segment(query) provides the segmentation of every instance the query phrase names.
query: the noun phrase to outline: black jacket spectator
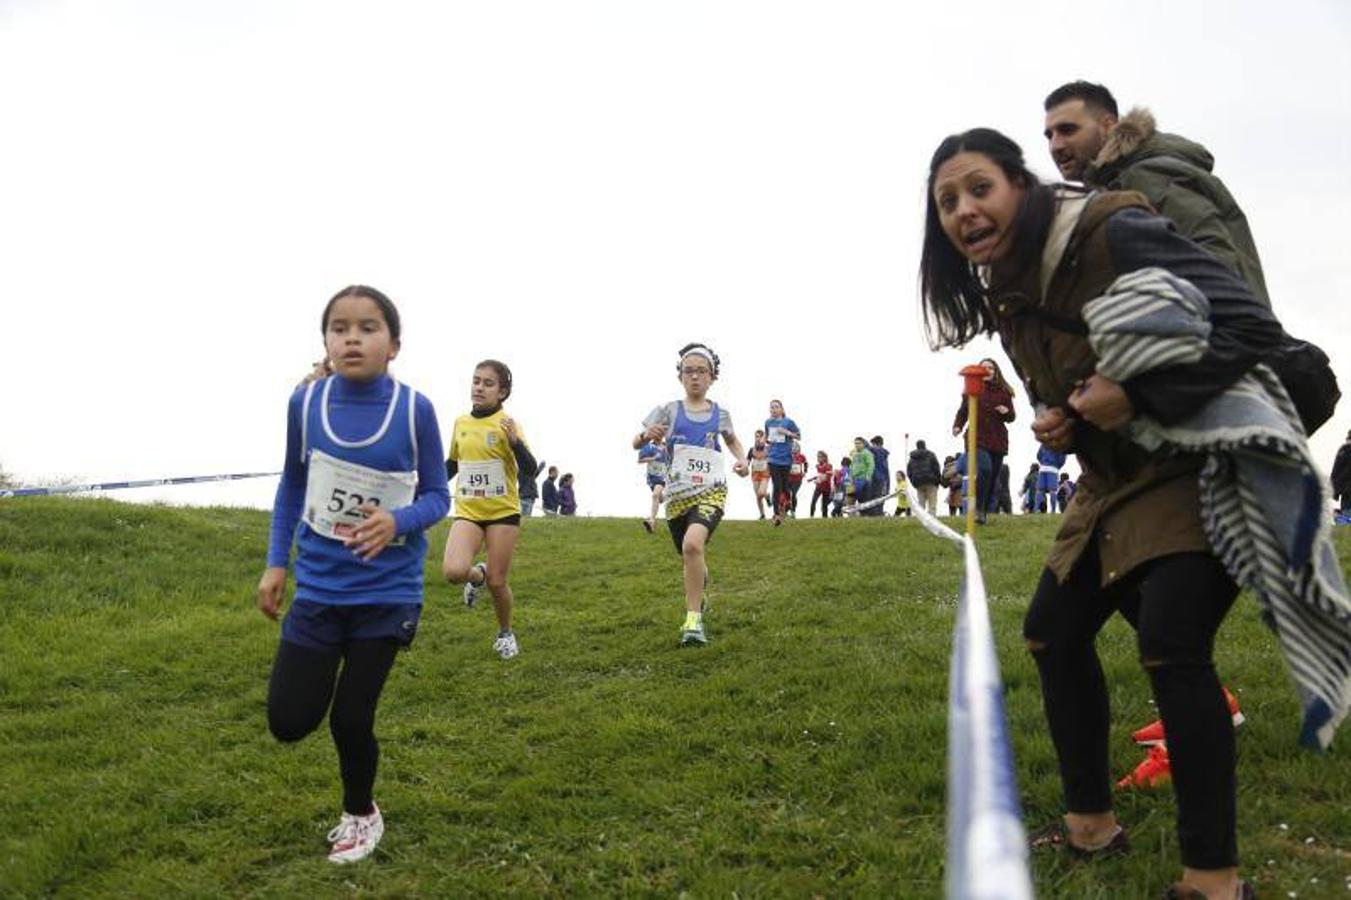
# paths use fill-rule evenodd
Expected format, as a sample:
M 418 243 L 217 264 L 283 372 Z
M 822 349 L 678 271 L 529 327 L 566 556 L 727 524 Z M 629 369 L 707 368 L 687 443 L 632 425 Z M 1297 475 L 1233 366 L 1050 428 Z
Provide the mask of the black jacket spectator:
M 942 469 L 938 459 L 934 453 L 926 448 L 921 440 L 915 450 L 911 451 L 906 470 L 908 479 L 914 487 L 937 486 L 942 482 Z
M 556 482 L 556 476 L 544 479 L 541 490 L 542 504 L 545 512 L 557 514 L 559 507 L 559 497 Z
M 1346 441 L 1336 455 L 1330 479 L 1334 497 L 1340 501 L 1343 511 L 1351 506 L 1351 432 L 1349 432 Z

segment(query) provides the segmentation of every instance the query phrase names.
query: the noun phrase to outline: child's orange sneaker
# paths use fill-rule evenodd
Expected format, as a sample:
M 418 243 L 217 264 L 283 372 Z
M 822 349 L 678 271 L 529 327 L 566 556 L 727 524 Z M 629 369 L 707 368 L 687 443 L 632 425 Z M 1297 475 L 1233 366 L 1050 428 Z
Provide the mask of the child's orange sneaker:
M 1158 744 L 1150 747 L 1147 757 L 1130 774 L 1117 781 L 1117 789 L 1146 788 L 1156 788 L 1168 783 L 1171 779 L 1171 768 L 1166 745 Z

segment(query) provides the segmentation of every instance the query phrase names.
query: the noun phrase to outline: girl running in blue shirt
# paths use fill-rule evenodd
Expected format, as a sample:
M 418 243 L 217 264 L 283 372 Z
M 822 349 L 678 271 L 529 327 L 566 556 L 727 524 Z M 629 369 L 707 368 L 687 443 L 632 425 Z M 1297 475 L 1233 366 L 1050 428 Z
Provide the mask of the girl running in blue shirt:
M 425 530 L 447 515 L 449 499 L 438 424 L 430 401 L 388 376 L 387 368 L 400 349 L 400 318 L 392 302 L 377 289 L 358 285 L 342 289 L 323 309 L 321 328 L 332 373 L 297 387 L 288 404 L 286 458 L 274 505 L 267 565 L 258 588 L 258 608 L 275 621 L 283 604 L 291 546 L 295 543 L 295 596 L 281 626 L 281 638 L 270 679 L 267 704 L 269 728 L 278 741 L 295 742 L 312 732 L 328 714 L 343 786 L 343 811 L 338 825 L 329 833 L 331 862 L 346 863 L 369 857 L 384 832 L 383 816 L 371 797 L 380 749 L 373 732 L 376 705 L 399 648 L 411 645 L 422 610 Z
M 801 440 L 801 433 L 797 423 L 786 415 L 782 402 L 776 398 L 770 402 L 770 418 L 766 419 L 764 427 L 768 442 L 768 459 L 773 491 L 774 524 L 779 526 L 791 503 L 792 491 L 789 481 L 793 462 L 793 443 Z

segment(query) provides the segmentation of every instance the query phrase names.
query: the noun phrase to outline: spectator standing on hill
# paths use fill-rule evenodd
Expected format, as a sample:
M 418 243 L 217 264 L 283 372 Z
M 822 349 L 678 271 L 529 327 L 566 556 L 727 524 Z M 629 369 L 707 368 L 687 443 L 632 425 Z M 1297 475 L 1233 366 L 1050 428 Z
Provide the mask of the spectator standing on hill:
M 1336 455 L 1330 479 L 1334 494 L 1334 499 L 1339 500 L 1339 510 L 1344 516 L 1351 513 L 1351 432 L 1348 432 L 1346 440 Z
M 1042 445 L 1037 454 L 1037 469 L 1038 469 L 1036 502 L 1038 511 L 1046 513 L 1055 512 L 1058 500 L 1056 493 L 1060 471 L 1067 458 L 1067 454 Z
M 795 518 L 798 502 L 798 495 L 805 476 L 807 461 L 805 455 L 801 453 L 800 442 L 793 441 L 792 462 L 789 473 L 788 482 L 790 493 L 788 512 L 791 517 Z
M 971 488 L 968 480 L 967 453 L 963 451 L 958 453 L 955 459 L 955 467 L 961 512 L 966 512 L 966 504 L 971 500 Z M 976 462 L 976 491 L 980 493 L 982 484 L 993 484 L 994 480 L 992 473 L 989 453 L 983 448 L 978 447 Z M 977 505 L 976 510 L 977 523 L 981 521 L 981 511 Z
M 541 486 L 541 500 L 545 517 L 558 516 L 559 502 L 557 483 L 559 472 L 557 467 L 550 465 L 547 470 L 547 476 Z
M 789 477 L 793 460 L 793 442 L 801 439 L 800 429 L 794 420 L 787 417 L 782 402 L 776 399 L 770 402 L 770 417 L 763 423 L 768 445 L 768 458 L 772 489 L 772 496 L 775 526 L 780 525 L 790 503 Z
M 522 467 L 518 472 L 518 490 L 521 506 L 521 518 L 529 518 L 532 514 L 534 505 L 539 495 L 536 480 L 540 468 L 543 464 L 542 461 L 528 472 Z
M 879 435 L 874 435 L 868 448 L 874 457 L 874 471 L 870 489 L 870 499 L 885 498 L 890 492 L 889 451 L 883 446 L 883 438 Z M 879 503 L 865 512 L 866 515 L 883 516 L 885 503 Z
M 978 364 L 986 370 L 984 389 L 978 399 L 976 430 L 976 445 L 989 455 L 991 472 L 998 473 L 1008 449 L 1007 423 L 1014 421 L 1013 390 L 1005 380 L 999 366 L 993 359 L 985 358 Z M 976 522 L 985 524 L 987 512 L 994 512 L 997 507 L 998 496 L 994 479 L 977 480 Z M 953 422 L 952 433 L 959 436 L 967 425 L 968 409 L 967 398 L 963 397 Z
M 854 501 L 855 505 L 866 501 L 869 494 L 869 487 L 872 482 L 875 462 L 873 454 L 869 451 L 867 442 L 862 436 L 854 438 L 854 449 L 850 456 L 850 479 L 854 487 Z
M 935 454 L 927 448 L 924 439 L 916 441 L 916 447 L 910 454 L 906 470 L 910 482 L 914 487 L 919 498 L 920 506 L 933 515 L 937 516 L 937 497 L 938 489 L 943 480 L 943 471 Z
M 809 509 L 809 517 L 814 517 L 816 513 L 817 502 L 820 501 L 821 517 L 825 518 L 829 516 L 829 508 L 832 497 L 833 472 L 826 451 L 817 451 L 816 473 L 813 477 L 814 485 L 814 490 Z
M 949 516 L 955 516 L 959 514 L 962 500 L 961 490 L 962 484 L 962 476 L 957 472 L 955 456 L 951 455 L 945 457 L 943 465 L 943 477 L 942 484 L 946 489 L 946 502 L 949 512 Z
M 559 515 L 564 516 L 575 516 L 577 509 L 577 504 L 574 486 L 574 477 L 572 473 L 565 473 L 559 483 L 558 493 L 559 505 Z
M 1029 513 L 1044 512 L 1045 510 L 1039 507 L 1037 500 L 1037 484 L 1039 468 L 1037 463 L 1032 463 L 1028 472 L 1023 480 L 1021 489 L 1022 495 L 1022 505 L 1023 511 Z
M 1068 473 L 1062 472 L 1059 477 L 1059 483 L 1055 493 L 1056 501 L 1059 505 L 1061 512 L 1065 512 L 1074 496 L 1076 491 L 1076 484 L 1070 480 Z

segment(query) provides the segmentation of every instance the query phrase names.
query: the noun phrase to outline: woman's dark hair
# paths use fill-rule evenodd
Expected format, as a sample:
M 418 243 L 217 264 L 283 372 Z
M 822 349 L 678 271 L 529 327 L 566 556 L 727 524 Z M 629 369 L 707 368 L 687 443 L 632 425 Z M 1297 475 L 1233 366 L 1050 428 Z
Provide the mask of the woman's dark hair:
M 566 484 L 573 482 L 574 478 L 573 473 L 565 473 L 560 480 L 561 483 Z
M 321 334 L 326 334 L 327 326 L 332 308 L 337 301 L 349 297 L 363 297 L 375 303 L 381 312 L 393 341 L 399 341 L 401 333 L 399 313 L 393 302 L 382 292 L 372 287 L 364 285 L 349 285 L 333 296 L 325 306 L 321 319 Z
M 999 132 L 988 128 L 977 128 L 943 139 L 931 159 L 926 194 L 926 217 L 920 272 L 920 288 L 926 331 L 931 347 L 961 346 L 980 334 L 992 334 L 996 329 L 996 320 L 986 300 L 987 291 L 974 264 L 967 261 L 943 230 L 933 189 L 939 167 L 962 151 L 983 154 L 1000 167 L 1012 184 L 1027 189 L 1011 224 L 1012 245 L 1000 268 L 1014 278 L 1039 261 L 1041 247 L 1055 213 L 1055 194 L 1027 168 L 1019 145 Z
M 503 362 L 493 359 L 485 359 L 476 364 L 475 369 L 490 368 L 494 370 L 500 385 L 504 391 L 502 398 L 503 402 L 510 397 L 512 389 L 512 373 L 508 366 Z
M 981 364 L 989 363 L 994 371 L 992 381 L 1007 392 L 1011 398 L 1016 397 L 1016 393 L 1014 389 L 1005 378 L 997 361 L 990 357 L 986 357 L 981 360 Z
M 848 456 L 844 456 L 841 460 L 841 467 L 848 467 L 851 462 L 851 458 Z

